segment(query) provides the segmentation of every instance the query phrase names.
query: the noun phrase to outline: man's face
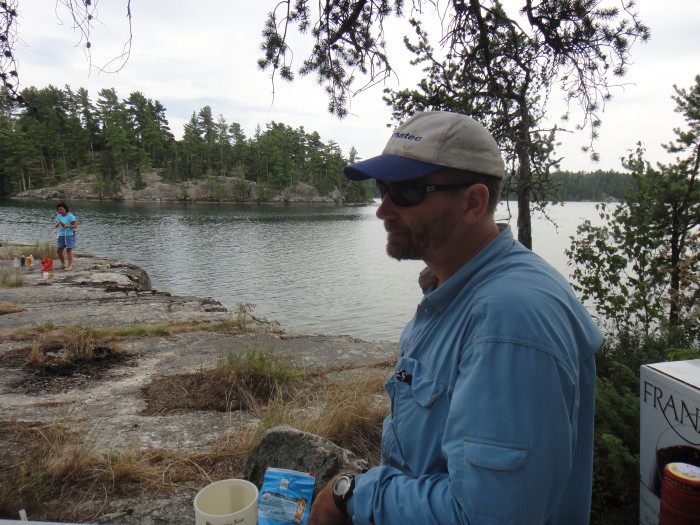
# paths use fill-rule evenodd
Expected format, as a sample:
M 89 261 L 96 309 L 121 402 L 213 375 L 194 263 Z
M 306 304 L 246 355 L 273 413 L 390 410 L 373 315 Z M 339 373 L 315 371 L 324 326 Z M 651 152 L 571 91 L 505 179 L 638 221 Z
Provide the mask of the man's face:
M 405 207 L 398 206 L 394 203 L 389 194 L 385 195 L 376 213 L 378 218 L 382 219 L 387 233 L 387 253 L 390 257 L 400 260 L 404 259 L 430 261 L 435 260 L 441 250 L 444 250 L 459 220 L 459 214 L 452 204 L 454 195 L 449 190 L 426 194 L 421 203 L 413 206 Z M 439 175 L 430 175 L 411 182 L 423 184 L 440 184 Z

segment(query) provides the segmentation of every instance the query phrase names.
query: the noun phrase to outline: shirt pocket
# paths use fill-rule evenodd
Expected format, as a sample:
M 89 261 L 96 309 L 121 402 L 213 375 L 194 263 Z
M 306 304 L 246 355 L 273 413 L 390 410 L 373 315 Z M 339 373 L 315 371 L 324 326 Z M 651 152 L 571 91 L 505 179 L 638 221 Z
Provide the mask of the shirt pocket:
M 395 374 L 387 382 L 385 386 L 391 400 L 391 412 L 390 417 L 385 424 L 382 448 L 383 455 L 389 463 L 413 474 L 423 473 L 434 466 L 435 461 L 443 461 L 440 448 L 447 412 L 445 396 L 445 384 L 433 376 L 431 372 L 418 361 L 408 357 L 401 357 L 397 364 Z
M 465 471 L 463 481 L 463 495 L 471 512 L 482 519 L 486 523 L 495 523 L 502 524 L 513 523 L 517 520 L 518 508 L 528 503 L 522 501 L 523 493 L 521 487 L 527 482 L 525 465 L 528 457 L 528 447 L 524 444 L 503 442 L 467 436 L 464 440 Z

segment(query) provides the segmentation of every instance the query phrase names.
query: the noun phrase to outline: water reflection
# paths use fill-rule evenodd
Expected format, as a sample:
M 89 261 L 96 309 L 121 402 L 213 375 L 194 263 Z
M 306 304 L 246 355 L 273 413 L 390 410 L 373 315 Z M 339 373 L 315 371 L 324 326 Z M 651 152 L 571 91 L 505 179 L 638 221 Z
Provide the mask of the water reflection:
M 131 262 L 144 268 L 149 274 L 155 287 L 175 294 L 213 297 L 232 310 L 241 302 L 255 303 L 257 315 L 280 321 L 284 327 L 311 332 L 345 334 L 372 340 L 396 340 L 421 298 L 416 280 L 423 263 L 411 261 L 396 262 L 385 255 L 385 233 L 381 222 L 375 216 L 376 206 L 347 207 L 337 206 L 132 203 L 75 202 L 70 208 L 78 219 L 78 250 Z M 0 238 L 28 242 L 53 241 L 54 201 L 0 201 L 4 221 L 0 225 Z M 564 251 L 577 224 L 596 215 L 592 203 L 567 203 L 566 208 L 555 208 L 551 213 L 559 225 L 558 229 L 534 218 L 534 247 L 563 273 L 567 273 Z

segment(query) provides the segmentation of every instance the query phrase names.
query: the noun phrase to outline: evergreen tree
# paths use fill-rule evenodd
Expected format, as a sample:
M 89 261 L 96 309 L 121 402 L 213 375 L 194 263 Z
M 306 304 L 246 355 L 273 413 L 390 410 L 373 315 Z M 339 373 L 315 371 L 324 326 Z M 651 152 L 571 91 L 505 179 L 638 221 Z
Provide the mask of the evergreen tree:
M 120 177 L 125 180 L 128 175 L 130 167 L 138 165 L 138 150 L 136 142 L 135 131 L 131 126 L 125 104 L 119 100 L 114 88 L 100 90 L 97 102 L 98 112 L 98 119 L 101 125 L 101 145 L 102 154 L 114 161 L 100 163 L 100 167 L 108 167 L 102 170 L 102 175 L 105 179 L 104 187 L 109 189 L 119 187 L 116 179 Z
M 226 176 L 229 172 L 232 162 L 232 150 L 231 139 L 232 141 L 231 129 L 223 115 L 219 115 L 219 117 L 215 124 L 215 128 L 217 137 L 217 145 L 215 161 L 215 165 L 217 168 L 217 172 L 222 176 Z
M 12 117 L 13 108 L 16 104 L 8 99 L 0 97 L 0 196 L 8 195 L 18 191 L 25 191 L 33 187 L 32 174 L 36 172 L 37 160 L 40 156 L 39 142 L 24 131 L 17 120 Z
M 90 158 L 94 155 L 95 149 L 99 142 L 99 137 L 100 129 L 95 107 L 91 101 L 87 89 L 80 87 L 76 93 L 76 105 L 82 127 L 85 132 Z
M 638 191 L 630 194 L 611 210 L 601 205 L 601 216 L 608 226 L 595 228 L 588 220 L 580 226 L 568 254 L 574 263 L 575 286 L 585 299 L 593 301 L 598 312 L 609 322 L 618 339 L 628 339 L 641 334 L 648 339 L 667 337 L 671 344 L 697 346 L 700 340 L 700 189 L 697 182 L 700 159 L 700 75 L 690 90 L 676 89 L 677 110 L 684 115 L 688 128 L 674 130 L 677 139 L 664 148 L 679 155 L 674 163 L 652 165 L 644 159 L 644 151 L 641 147 L 624 161 L 624 166 L 630 170 L 638 185 Z
M 205 171 L 205 163 L 202 157 L 202 153 L 204 145 L 203 134 L 197 115 L 193 112 L 189 122 L 184 125 L 180 151 L 179 171 L 184 179 L 192 179 L 201 178 Z
M 56 183 L 66 179 L 67 173 L 67 166 L 65 136 L 69 134 L 69 108 L 64 92 L 50 84 L 47 88 L 39 89 L 32 87 L 22 90 L 22 95 L 28 104 L 29 110 L 20 116 L 19 127 L 32 141 L 39 151 L 39 180 L 42 185 Z
M 248 154 L 247 150 L 248 146 L 248 141 L 239 123 L 231 123 L 229 130 L 229 136 L 232 142 L 232 148 L 231 157 L 232 165 L 236 167 L 245 170 L 246 158 Z

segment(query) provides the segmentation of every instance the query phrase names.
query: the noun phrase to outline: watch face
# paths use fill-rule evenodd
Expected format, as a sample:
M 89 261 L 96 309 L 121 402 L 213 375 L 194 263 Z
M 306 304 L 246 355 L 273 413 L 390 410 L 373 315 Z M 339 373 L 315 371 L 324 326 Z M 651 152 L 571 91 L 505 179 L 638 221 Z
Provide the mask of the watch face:
M 342 476 L 336 481 L 334 485 L 333 490 L 337 495 L 344 495 L 348 490 L 350 486 L 350 479 L 346 476 Z

